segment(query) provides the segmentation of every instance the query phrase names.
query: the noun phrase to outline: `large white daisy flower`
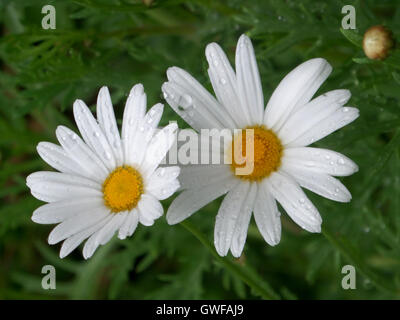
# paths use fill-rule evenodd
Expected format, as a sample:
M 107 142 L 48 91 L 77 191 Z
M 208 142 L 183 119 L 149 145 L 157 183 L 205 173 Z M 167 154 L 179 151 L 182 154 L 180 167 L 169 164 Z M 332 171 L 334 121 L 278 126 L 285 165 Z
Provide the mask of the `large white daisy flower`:
M 306 146 L 319 140 L 356 119 L 360 113 L 357 108 L 344 106 L 352 94 L 347 90 L 334 90 L 311 99 L 333 68 L 322 58 L 312 59 L 300 65 L 288 74 L 277 87 L 264 110 L 264 99 L 257 65 L 251 40 L 243 34 L 238 41 L 236 52 L 236 74 L 232 68 L 223 50 L 215 43 L 208 44 L 205 54 L 209 64 L 208 72 L 217 100 L 184 70 L 176 67 L 169 68 L 167 72 L 168 80 L 162 87 L 166 100 L 183 119 L 196 130 L 205 128 L 254 129 L 254 169 L 251 174 L 240 176 L 235 174 L 236 163 L 215 165 L 188 165 L 181 168 L 180 180 L 183 191 L 172 203 L 167 213 L 167 220 L 171 225 L 182 221 L 211 201 L 227 193 L 223 200 L 216 217 L 214 241 L 217 252 L 224 257 L 230 249 L 234 257 L 239 257 L 243 251 L 252 211 L 259 230 L 266 242 L 271 245 L 279 244 L 281 234 L 281 223 L 276 200 L 280 203 L 293 221 L 309 232 L 320 232 L 322 220 L 318 211 L 300 187 L 308 189 L 324 197 L 341 202 L 350 202 L 351 195 L 344 185 L 332 176 L 346 176 L 358 171 L 357 165 L 347 157 L 334 151 Z
M 158 131 L 157 127 L 163 112 L 163 104 L 156 104 L 146 113 L 146 96 L 142 84 L 137 84 L 131 90 L 124 109 L 121 140 L 117 125 L 109 92 L 106 86 L 100 89 L 97 101 L 97 121 L 83 101 L 77 100 L 73 107 L 74 116 L 83 140 L 74 132 L 63 126 L 57 127 L 56 136 L 61 146 L 47 142 L 40 142 L 37 147 L 37 151 L 44 161 L 60 172 L 35 172 L 27 177 L 27 184 L 33 196 L 48 203 L 35 210 L 32 217 L 32 221 L 43 224 L 58 224 L 51 232 L 48 239 L 49 244 L 54 244 L 64 240 L 60 253 L 62 259 L 88 238 L 82 251 L 85 259 L 91 257 L 98 246 L 107 243 L 118 230 L 118 238 L 123 239 L 133 234 L 139 222 L 146 226 L 151 226 L 163 213 L 163 208 L 159 201 L 171 196 L 179 186 L 177 178 L 179 174 L 179 167 L 158 167 L 175 140 L 177 126 L 175 122 Z

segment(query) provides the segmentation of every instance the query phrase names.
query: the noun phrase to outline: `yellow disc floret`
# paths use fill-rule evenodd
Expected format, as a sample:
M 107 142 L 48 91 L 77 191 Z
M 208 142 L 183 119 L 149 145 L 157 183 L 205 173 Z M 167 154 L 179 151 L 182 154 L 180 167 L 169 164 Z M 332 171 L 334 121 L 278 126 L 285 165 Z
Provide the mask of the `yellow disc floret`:
M 231 158 L 231 168 L 237 177 L 245 180 L 258 181 L 269 176 L 272 172 L 277 171 L 280 165 L 283 149 L 281 142 L 274 132 L 262 126 L 255 126 L 253 127 L 248 127 L 240 133 L 235 135 L 232 142 L 229 153 Z
M 109 175 L 103 184 L 103 198 L 106 206 L 111 209 L 112 212 L 116 213 L 135 208 L 143 192 L 143 181 L 139 172 L 135 169 L 129 166 L 122 166 L 117 168 L 111 173 Z

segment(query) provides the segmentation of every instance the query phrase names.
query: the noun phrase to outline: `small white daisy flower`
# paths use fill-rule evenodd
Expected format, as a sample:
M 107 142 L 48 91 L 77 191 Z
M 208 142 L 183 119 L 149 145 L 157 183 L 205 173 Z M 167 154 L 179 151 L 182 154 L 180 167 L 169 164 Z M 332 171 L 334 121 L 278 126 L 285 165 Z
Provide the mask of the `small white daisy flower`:
M 132 89 L 127 100 L 123 116 L 122 131 L 122 140 L 118 129 L 108 88 L 104 87 L 100 90 L 97 101 L 97 121 L 83 101 L 77 100 L 73 107 L 74 116 L 83 140 L 74 132 L 63 126 L 57 127 L 56 136 L 61 146 L 47 142 L 40 142 L 37 147 L 37 151 L 44 161 L 60 172 L 35 172 L 27 177 L 27 184 L 33 196 L 48 203 L 35 210 L 32 217 L 32 221 L 43 224 L 58 224 L 51 232 L 48 239 L 49 244 L 54 244 L 64 240 L 60 253 L 62 259 L 88 238 L 82 251 L 85 259 L 91 257 L 99 245 L 105 245 L 117 231 L 121 240 L 133 234 L 139 222 L 146 226 L 151 226 L 163 213 L 163 208 L 159 201 L 171 196 L 179 187 L 178 178 L 180 167 L 158 167 L 174 142 L 177 129 L 177 124 L 173 123 L 158 131 L 157 127 L 163 112 L 163 104 L 156 104 L 146 113 L 146 96 L 142 84 L 137 84 Z
M 328 76 L 333 68 L 322 58 L 312 59 L 300 65 L 288 74 L 277 87 L 264 110 L 264 99 L 257 65 L 251 40 L 243 34 L 238 41 L 236 52 L 236 74 L 232 68 L 223 50 L 215 43 L 208 44 L 205 54 L 209 64 L 208 72 L 217 100 L 184 70 L 176 67 L 169 68 L 167 72 L 168 80 L 162 87 L 166 100 L 183 119 L 197 131 L 205 128 L 254 129 L 254 170 L 249 175 L 236 175 L 237 163 L 214 165 L 188 165 L 181 168 L 180 180 L 183 191 L 172 203 L 167 212 L 167 220 L 171 225 L 180 222 L 213 200 L 227 193 L 223 200 L 216 217 L 214 241 L 217 252 L 224 257 L 230 249 L 234 257 L 239 257 L 243 251 L 252 211 L 259 230 L 266 242 L 271 245 L 279 244 L 281 236 L 281 223 L 276 200 L 280 203 L 294 222 L 309 232 L 320 232 L 322 220 L 318 211 L 300 187 L 308 189 L 324 197 L 341 202 L 350 202 L 351 195 L 344 185 L 332 176 L 348 176 L 359 170 L 357 165 L 345 156 L 333 151 L 306 146 L 319 140 L 356 119 L 360 113 L 357 108 L 344 106 L 351 96 L 349 90 L 334 90 L 312 99 L 318 89 Z M 233 136 L 233 141 L 241 136 Z

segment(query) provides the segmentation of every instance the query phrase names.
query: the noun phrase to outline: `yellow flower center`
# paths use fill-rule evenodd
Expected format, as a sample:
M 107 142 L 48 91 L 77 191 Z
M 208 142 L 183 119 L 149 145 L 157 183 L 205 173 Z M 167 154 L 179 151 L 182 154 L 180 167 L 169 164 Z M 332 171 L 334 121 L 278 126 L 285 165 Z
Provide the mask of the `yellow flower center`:
M 283 149 L 281 142 L 274 132 L 262 126 L 255 126 L 253 127 L 248 127 L 240 133 L 236 134 L 233 139 L 229 152 L 231 159 L 231 168 L 237 178 L 254 181 L 258 181 L 269 176 L 273 172 L 277 170 L 280 166 Z
M 106 206 L 111 209 L 112 212 L 117 213 L 135 208 L 143 192 L 143 181 L 139 172 L 135 169 L 129 166 L 122 166 L 117 168 L 111 173 L 109 175 L 103 184 L 103 198 Z

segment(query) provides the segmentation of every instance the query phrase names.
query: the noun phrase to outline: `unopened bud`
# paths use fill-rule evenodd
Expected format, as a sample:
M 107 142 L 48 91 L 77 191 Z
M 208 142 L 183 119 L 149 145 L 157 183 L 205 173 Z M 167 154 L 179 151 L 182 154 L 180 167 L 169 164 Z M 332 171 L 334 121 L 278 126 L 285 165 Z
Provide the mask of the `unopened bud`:
M 363 39 L 363 48 L 364 52 L 368 58 L 381 60 L 387 58 L 389 51 L 393 46 L 393 40 L 391 31 L 381 25 L 377 25 L 369 28 L 365 33 Z

